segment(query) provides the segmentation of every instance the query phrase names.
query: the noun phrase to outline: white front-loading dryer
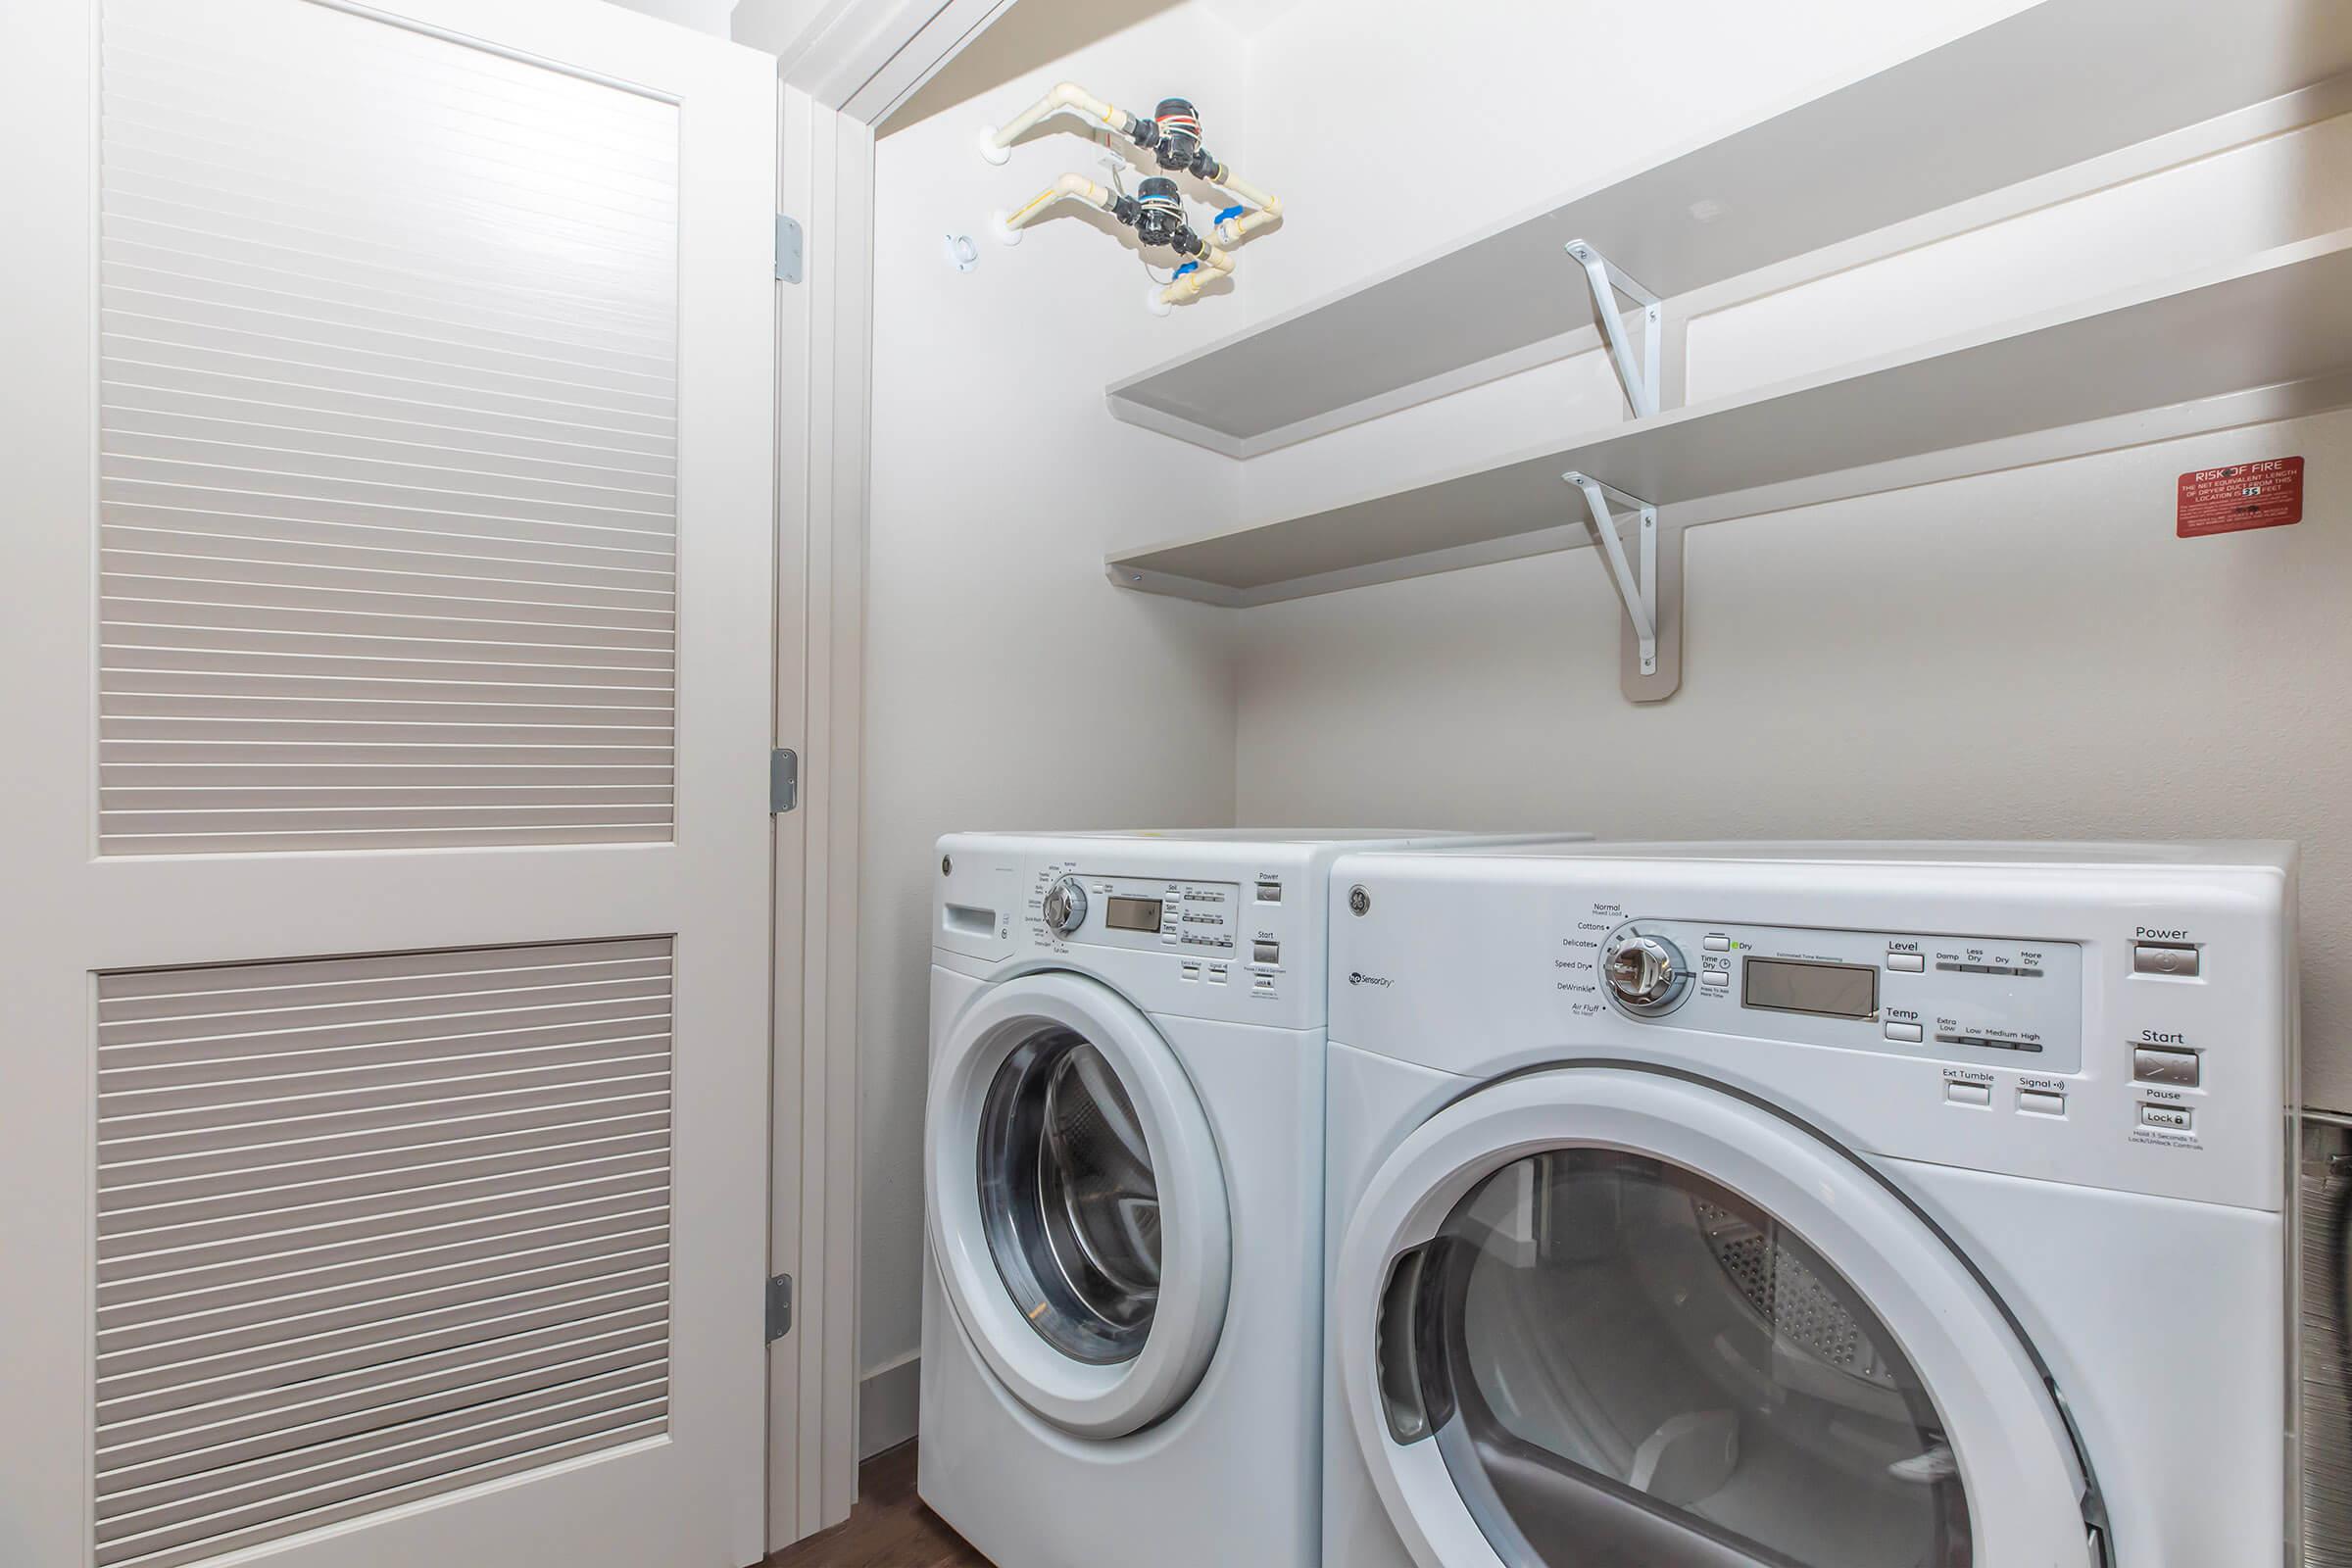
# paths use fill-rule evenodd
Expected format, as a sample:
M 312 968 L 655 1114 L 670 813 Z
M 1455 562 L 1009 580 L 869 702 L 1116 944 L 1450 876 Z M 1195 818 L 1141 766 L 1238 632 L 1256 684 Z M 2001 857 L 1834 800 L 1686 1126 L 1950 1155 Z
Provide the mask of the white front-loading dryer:
M 931 1074 L 924 1152 L 927 1246 L 918 1492 L 936 1512 L 1004 1568 L 1307 1568 L 1320 1562 L 1322 1152 L 1329 864 L 1348 847 L 1415 842 L 1396 834 L 1183 834 L 957 835 L 941 841 L 933 940 Z
M 1847 846 L 1607 847 L 1496 855 L 1350 856 L 1336 867 L 1329 1093 L 1326 1562 L 1364 1568 L 2249 1568 L 2286 1561 L 2292 1527 L 2287 1138 L 2294 1090 L 2293 858 L 2282 847 Z

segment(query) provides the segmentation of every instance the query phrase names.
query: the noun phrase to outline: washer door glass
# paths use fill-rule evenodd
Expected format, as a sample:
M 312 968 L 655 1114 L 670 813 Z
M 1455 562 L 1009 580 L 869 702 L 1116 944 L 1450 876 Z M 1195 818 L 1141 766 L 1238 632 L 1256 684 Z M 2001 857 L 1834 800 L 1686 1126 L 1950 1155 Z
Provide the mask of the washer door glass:
M 1161 1278 L 1160 1209 L 1152 1152 L 1128 1092 L 1103 1054 L 1077 1032 L 1054 1027 L 1029 1037 L 1006 1056 L 990 1084 L 980 1118 L 977 1178 L 988 1245 L 1003 1283 L 1028 1324 L 1060 1353 L 1097 1366 L 1127 1362 L 1139 1354 L 1153 1326 Z
M 1935 1401 L 1880 1318 L 1831 1263 L 1740 1195 L 1664 1160 L 1612 1151 L 1567 1148 L 1522 1158 L 1491 1174 L 1459 1200 L 1430 1243 L 1399 1260 L 1382 1301 L 1383 1387 L 1393 1436 L 1406 1443 L 1431 1433 L 1478 1527 L 1510 1568 L 1766 1564 L 1779 1568 L 1964 1568 L 1972 1562 L 1971 1508 Z

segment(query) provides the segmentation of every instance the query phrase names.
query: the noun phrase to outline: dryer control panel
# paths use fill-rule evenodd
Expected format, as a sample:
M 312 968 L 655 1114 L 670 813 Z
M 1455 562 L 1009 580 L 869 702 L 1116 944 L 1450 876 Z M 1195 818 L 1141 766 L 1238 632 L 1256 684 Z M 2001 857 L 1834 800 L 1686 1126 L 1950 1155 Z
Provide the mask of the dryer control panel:
M 1620 923 L 1592 945 L 1593 989 L 1630 1016 L 1724 1033 L 2058 1074 L 2080 1070 L 2082 1045 L 2082 955 L 2077 943 L 1992 936 L 1815 929 L 1724 922 L 1637 918 Z
M 1336 1045 L 1478 1082 L 1563 1063 L 1622 1059 L 1690 1074 L 1783 1108 L 1866 1155 L 2276 1211 L 2288 1168 L 2281 1109 L 2296 1102 L 2294 857 L 2284 845 L 1695 845 L 1560 847 L 1488 856 L 1355 854 L 1333 867 L 1330 1035 Z

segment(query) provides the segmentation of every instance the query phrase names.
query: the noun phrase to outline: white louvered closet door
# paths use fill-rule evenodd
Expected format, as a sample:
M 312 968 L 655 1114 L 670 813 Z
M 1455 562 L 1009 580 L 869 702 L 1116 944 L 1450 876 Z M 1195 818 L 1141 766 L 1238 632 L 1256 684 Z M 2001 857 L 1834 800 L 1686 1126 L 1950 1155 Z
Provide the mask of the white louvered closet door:
M 1 253 L 0 867 L 0 1566 L 155 1568 L 264 1557 L 291 1568 L 734 1568 L 761 1553 L 770 830 L 764 788 L 773 668 L 773 63 L 592 0 L 47 0 L 0 8 L 0 188 L 11 235 Z

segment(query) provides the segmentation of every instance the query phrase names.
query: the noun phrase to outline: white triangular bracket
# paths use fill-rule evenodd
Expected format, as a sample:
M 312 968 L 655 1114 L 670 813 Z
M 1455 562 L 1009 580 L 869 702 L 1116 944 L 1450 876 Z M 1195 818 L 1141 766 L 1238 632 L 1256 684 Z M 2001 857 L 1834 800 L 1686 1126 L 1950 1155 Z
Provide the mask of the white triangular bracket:
M 1628 629 L 1623 687 L 1629 701 L 1660 702 L 1680 685 L 1680 556 L 1669 565 L 1661 544 L 1658 507 L 1574 469 L 1562 477 L 1582 495 L 1593 537 L 1624 608 Z M 1631 552 L 1621 533 L 1621 515 L 1635 524 Z
M 1615 369 L 1636 418 L 1655 416 L 1660 407 L 1659 381 L 1661 366 L 1662 307 L 1656 294 L 1627 275 L 1588 241 L 1577 239 L 1566 243 L 1566 252 L 1583 270 Z M 1637 358 L 1618 298 L 1631 301 L 1640 318 L 1643 341 L 1642 354 Z

